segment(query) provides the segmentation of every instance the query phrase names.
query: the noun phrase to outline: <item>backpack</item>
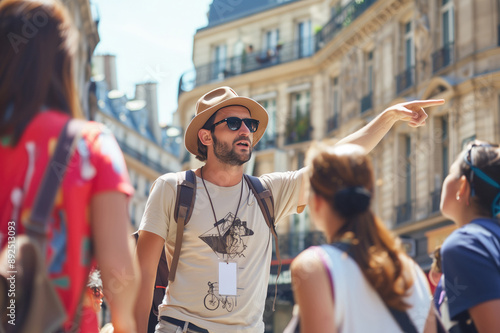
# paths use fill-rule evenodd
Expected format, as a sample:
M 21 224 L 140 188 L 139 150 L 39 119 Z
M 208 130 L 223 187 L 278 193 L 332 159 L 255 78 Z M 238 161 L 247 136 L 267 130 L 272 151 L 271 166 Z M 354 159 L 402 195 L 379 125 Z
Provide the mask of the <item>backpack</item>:
M 155 315 L 158 316 L 158 306 L 162 304 L 166 288 L 169 281 L 174 281 L 182 244 L 182 239 L 184 228 L 178 226 L 187 225 L 191 217 L 193 211 L 196 194 L 196 174 L 191 170 L 177 173 L 177 193 L 174 212 L 174 219 L 178 225 L 175 244 L 174 252 L 170 269 L 169 269 L 166 258 L 165 249 L 163 249 L 158 266 L 154 292 L 152 310 Z M 281 263 L 277 235 L 274 222 L 274 203 L 272 194 L 270 190 L 264 188 L 258 177 L 250 176 L 245 174 L 244 178 L 255 197 L 261 210 L 265 220 L 276 242 L 276 252 L 279 263 L 278 272 L 278 277 L 281 270 Z
M 21 235 L 16 235 L 16 221 L 9 222 L 8 227 L 7 243 L 1 254 L 0 277 L 0 333 L 7 332 L 49 332 L 62 331 L 62 327 L 67 315 L 62 303 L 48 275 L 45 257 L 46 235 L 55 197 L 62 181 L 76 143 L 85 121 L 72 119 L 67 122 L 60 133 L 55 151 L 48 163 L 40 186 L 37 192 L 30 218 L 26 224 L 26 233 Z M 79 322 L 79 316 L 75 315 L 75 322 Z

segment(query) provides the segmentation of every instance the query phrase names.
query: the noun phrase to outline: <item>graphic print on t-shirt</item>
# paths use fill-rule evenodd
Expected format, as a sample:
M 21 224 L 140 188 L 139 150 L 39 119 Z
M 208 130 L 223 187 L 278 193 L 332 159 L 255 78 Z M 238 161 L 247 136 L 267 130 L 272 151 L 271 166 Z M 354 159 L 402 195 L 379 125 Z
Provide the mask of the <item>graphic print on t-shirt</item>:
M 201 239 L 212 248 L 213 251 L 224 256 L 221 258 L 226 260 L 225 255 L 230 259 L 244 256 L 244 251 L 247 247 L 247 237 L 254 234 L 253 230 L 249 229 L 246 221 L 241 221 L 240 219 L 230 212 L 222 219 L 215 223 L 213 228 L 198 237 Z
M 255 232 L 247 227 L 247 221 L 241 221 L 237 216 L 236 219 L 233 213 L 229 212 L 224 218 L 220 220 L 209 230 L 198 237 L 205 242 L 218 255 L 222 255 L 221 259 L 233 259 L 239 257 L 245 257 L 244 252 L 247 247 L 248 237 L 253 235 Z M 204 298 L 204 305 L 208 310 L 215 311 L 221 303 L 223 308 L 231 312 L 236 304 L 236 296 L 223 296 L 218 294 L 218 283 L 214 282 L 208 281 L 209 288 L 207 294 Z
M 232 311 L 236 303 L 236 297 L 232 296 L 224 296 L 218 294 L 218 289 L 217 282 L 210 282 L 209 280 L 208 284 L 209 288 L 207 294 L 204 298 L 204 304 L 206 309 L 213 311 L 217 309 L 222 302 L 222 308 L 226 309 L 229 313 Z

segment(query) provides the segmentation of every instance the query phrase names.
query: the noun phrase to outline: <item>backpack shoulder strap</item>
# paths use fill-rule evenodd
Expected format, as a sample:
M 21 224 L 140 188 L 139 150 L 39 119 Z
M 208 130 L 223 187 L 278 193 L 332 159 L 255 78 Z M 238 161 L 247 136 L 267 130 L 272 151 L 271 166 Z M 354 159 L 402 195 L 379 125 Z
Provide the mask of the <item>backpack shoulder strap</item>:
M 273 310 L 274 312 L 277 293 L 278 279 L 281 272 L 281 260 L 280 256 L 278 238 L 275 226 L 274 206 L 274 202 L 272 193 L 269 189 L 265 189 L 261 182 L 259 178 L 251 175 L 244 174 L 244 177 L 255 197 L 261 210 L 265 220 L 275 240 L 276 250 L 276 254 L 278 261 L 278 268 L 275 287 L 275 298 L 273 304 Z
M 174 253 L 172 259 L 172 263 L 169 272 L 168 281 L 174 281 L 177 267 L 181 250 L 184 227 L 189 221 L 193 211 L 196 194 L 196 175 L 191 169 L 186 171 L 177 173 L 177 191 L 174 214 L 174 218 L 177 224 L 177 229 Z
M 60 132 L 55 150 L 47 166 L 40 186 L 38 189 L 35 199 L 32 212 L 28 223 L 25 225 L 27 234 L 38 243 L 43 255 L 45 255 L 45 245 L 47 232 L 47 223 L 54 204 L 54 200 L 64 176 L 79 137 L 86 121 L 78 119 L 69 119 Z
M 244 174 L 244 177 L 257 200 L 260 208 L 269 227 L 271 229 L 275 232 L 275 226 L 274 207 L 274 203 L 273 196 L 270 190 L 264 188 L 259 178 L 254 176 Z
M 389 311 L 402 330 L 403 332 L 410 333 L 416 333 L 418 332 L 414 324 L 406 311 L 401 311 L 390 307 L 386 305 L 386 306 Z M 325 244 L 321 246 L 329 256 L 331 254 L 330 250 L 332 247 L 346 253 L 354 260 L 353 253 L 352 253 L 350 244 L 345 242 L 337 241 L 339 242 L 334 242 L 330 244 Z

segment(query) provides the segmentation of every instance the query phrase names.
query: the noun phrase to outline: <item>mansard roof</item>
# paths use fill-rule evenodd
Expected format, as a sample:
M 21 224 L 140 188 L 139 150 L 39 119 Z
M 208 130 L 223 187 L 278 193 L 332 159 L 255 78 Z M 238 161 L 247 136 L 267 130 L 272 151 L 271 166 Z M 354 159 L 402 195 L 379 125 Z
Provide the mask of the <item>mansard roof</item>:
M 292 2 L 301 1 L 299 0 L 225 0 L 214 0 L 210 6 L 208 14 L 208 25 L 198 30 L 206 29 L 218 25 L 239 19 L 265 11 L 266 11 L 279 6 L 285 5 Z

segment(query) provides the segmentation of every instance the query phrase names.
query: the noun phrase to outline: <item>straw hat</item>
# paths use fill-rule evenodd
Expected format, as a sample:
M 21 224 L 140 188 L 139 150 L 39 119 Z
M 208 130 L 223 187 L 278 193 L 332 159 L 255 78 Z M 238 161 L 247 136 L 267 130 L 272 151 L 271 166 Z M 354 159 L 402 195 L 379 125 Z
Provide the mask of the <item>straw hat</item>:
M 251 118 L 259 120 L 259 126 L 257 131 L 253 135 L 253 146 L 256 145 L 263 135 L 268 123 L 268 115 L 266 110 L 257 102 L 249 98 L 240 96 L 232 89 L 228 87 L 219 87 L 209 92 L 200 98 L 197 103 L 195 116 L 191 121 L 186 130 L 184 142 L 187 150 L 194 155 L 198 155 L 198 131 L 204 126 L 207 121 L 215 112 L 224 107 L 232 105 L 240 105 L 250 110 Z

